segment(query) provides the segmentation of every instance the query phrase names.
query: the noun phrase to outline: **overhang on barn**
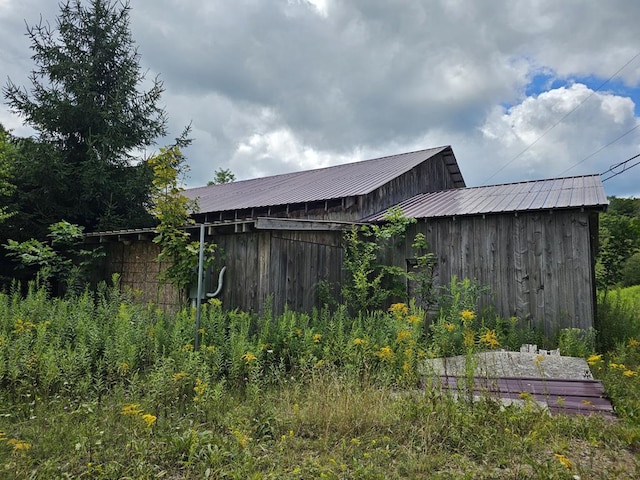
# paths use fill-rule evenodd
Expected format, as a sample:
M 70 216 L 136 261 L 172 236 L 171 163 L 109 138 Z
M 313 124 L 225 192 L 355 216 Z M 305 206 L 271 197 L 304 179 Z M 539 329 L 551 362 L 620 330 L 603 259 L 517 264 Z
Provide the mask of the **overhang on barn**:
M 343 279 L 342 234 L 354 224 L 380 221 L 388 209 L 399 204 L 405 215 L 419 219 L 408 234 L 406 245 L 389 253 L 389 262 L 406 267 L 414 255 L 410 246 L 416 232 L 424 233 L 438 261 L 437 282 L 444 285 L 453 277 L 468 277 L 491 288 L 492 296 L 483 299 L 484 305 L 493 304 L 498 315 L 515 316 L 552 330 L 556 326 L 593 327 L 594 269 L 598 212 L 608 204 L 598 175 L 472 188 L 466 188 L 451 147 L 447 146 L 343 165 L 186 190 L 187 197 L 198 200 L 199 211 L 192 215 L 197 223 L 206 224 L 206 240 L 217 243 L 220 253 L 217 267 L 209 273 L 209 291 L 216 289 L 219 268 L 227 266 L 220 298 L 226 307 L 260 312 L 270 296 L 275 313 L 287 307 L 304 312 L 320 305 L 320 285 L 339 285 Z M 143 300 L 166 304 L 175 303 L 176 293 L 153 282 L 161 266 L 155 262 L 159 249 L 151 241 L 153 230 L 91 233 L 90 238 L 106 243 L 107 257 L 104 276 L 120 272 L 122 283 L 140 291 Z

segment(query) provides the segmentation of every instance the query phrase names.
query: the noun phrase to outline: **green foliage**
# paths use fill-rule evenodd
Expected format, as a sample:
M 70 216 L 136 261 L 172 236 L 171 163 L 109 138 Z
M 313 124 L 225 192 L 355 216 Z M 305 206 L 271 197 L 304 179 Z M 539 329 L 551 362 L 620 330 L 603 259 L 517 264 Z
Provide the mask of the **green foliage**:
M 9 252 L 9 256 L 15 258 L 23 267 L 32 267 L 36 270 L 40 280 L 47 284 L 53 280 L 59 282 L 64 290 L 78 293 L 89 279 L 90 269 L 98 258 L 102 257 L 104 252 L 99 248 L 84 248 L 84 242 L 83 227 L 64 221 L 50 225 L 48 236 L 50 240 L 46 243 L 35 239 L 30 239 L 23 242 L 19 242 L 10 239 L 4 247 Z
M 18 210 L 30 216 L 29 232 L 63 218 L 89 228 L 111 229 L 149 225 L 152 221 L 145 209 L 149 196 L 151 173 L 144 162 L 134 165 L 132 153 L 151 144 L 166 131 L 165 112 L 157 106 L 164 87 L 156 78 L 148 91 L 138 91 L 144 80 L 129 25 L 130 5 L 109 0 L 92 0 L 88 3 L 75 0 L 61 4 L 55 30 L 43 22 L 26 28 L 36 66 L 30 77 L 30 89 L 21 88 L 10 80 L 3 90 L 8 106 L 38 132 L 38 140 L 27 140 L 19 147 L 23 152 L 15 168 Z
M 11 184 L 14 170 L 15 154 L 15 148 L 10 141 L 9 134 L 5 131 L 3 126 L 0 123 L 0 223 L 16 213 L 11 211 L 6 207 L 7 199 L 15 190 L 15 185 Z
M 152 157 L 148 161 L 154 172 L 152 199 L 153 206 L 151 211 L 160 223 L 156 228 L 156 236 L 153 241 L 162 247 L 158 260 L 165 263 L 167 267 L 160 273 L 160 280 L 174 285 L 178 290 L 182 290 L 194 281 L 196 277 L 199 254 L 199 242 L 192 240 L 187 228 L 195 223 L 190 214 L 197 210 L 197 202 L 188 199 L 183 193 L 182 183 L 187 170 L 184 157 L 180 148 L 188 145 L 190 141 L 186 140 L 187 130 L 174 146 L 161 148 L 160 153 Z M 211 264 L 216 246 L 208 243 L 205 247 L 205 267 Z
M 592 328 L 585 330 L 577 328 L 567 328 L 560 330 L 558 336 L 558 345 L 561 355 L 585 358 L 596 351 L 596 330 Z
M 203 310 L 203 345 L 199 351 L 193 351 L 193 311 L 185 309 L 170 317 L 152 306 L 136 304 L 117 288 L 113 287 L 65 299 L 50 299 L 45 290 L 32 288 L 24 299 L 17 291 L 0 294 L 0 472 L 12 478 L 286 478 L 573 478 L 633 478 L 637 477 L 638 409 L 640 342 L 630 340 L 593 367 L 611 394 L 621 421 L 611 422 L 597 416 L 553 416 L 528 399 L 523 406 L 505 406 L 487 396 L 473 403 L 457 400 L 428 378 L 418 392 L 415 365 L 425 355 L 421 321 L 424 312 L 410 305 L 396 304 L 388 311 L 350 316 L 343 310 L 302 315 L 291 311 L 276 317 L 223 311 L 215 298 Z M 459 307 L 470 306 L 460 289 L 453 292 Z
M 387 212 L 384 217 L 384 223 L 380 225 L 367 225 L 355 226 L 344 235 L 344 256 L 343 267 L 348 273 L 342 287 L 342 293 L 344 301 L 354 312 L 361 311 L 367 311 L 381 307 L 386 301 L 395 296 L 405 296 L 404 290 L 398 279 L 406 276 L 405 269 L 382 264 L 381 259 L 386 249 L 403 239 L 409 225 L 417 221 L 403 216 L 401 209 L 394 207 Z
M 621 283 L 623 287 L 627 287 L 635 285 L 640 285 L 640 252 L 636 252 L 630 257 L 626 260 L 623 266 L 621 273 Z
M 624 343 L 631 338 L 640 338 L 640 303 L 640 285 L 626 288 L 599 292 L 597 298 L 597 305 L 595 327 L 597 331 L 597 351 L 604 352 L 614 350 L 618 344 Z
M 412 246 L 417 252 L 415 256 L 415 264 L 412 265 L 412 269 L 409 273 L 409 278 L 415 285 L 414 295 L 416 299 L 422 307 L 428 310 L 436 303 L 436 293 L 434 287 L 435 273 L 437 266 L 437 255 L 429 251 L 429 246 L 423 233 L 418 233 L 414 238 Z
M 206 184 L 209 185 L 214 185 L 230 183 L 234 182 L 236 179 L 235 174 L 229 169 L 218 168 L 214 172 L 214 179 Z
M 640 199 L 634 199 L 609 197 L 610 204 L 608 211 L 600 215 L 600 229 L 599 233 L 600 245 L 596 268 L 596 280 L 600 288 L 610 288 L 615 286 L 623 280 L 623 268 L 630 257 L 640 249 Z

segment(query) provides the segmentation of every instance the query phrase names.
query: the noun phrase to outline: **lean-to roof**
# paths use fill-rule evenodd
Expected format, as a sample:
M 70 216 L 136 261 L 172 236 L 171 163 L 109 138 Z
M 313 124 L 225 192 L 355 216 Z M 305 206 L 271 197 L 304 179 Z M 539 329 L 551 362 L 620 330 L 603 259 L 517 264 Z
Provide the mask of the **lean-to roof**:
M 454 189 L 416 195 L 398 205 L 405 216 L 413 218 L 428 218 L 512 212 L 574 208 L 604 208 L 609 204 L 599 174 L 573 177 L 540 180 L 488 186 Z M 379 221 L 383 219 L 384 211 L 362 220 L 366 221 Z

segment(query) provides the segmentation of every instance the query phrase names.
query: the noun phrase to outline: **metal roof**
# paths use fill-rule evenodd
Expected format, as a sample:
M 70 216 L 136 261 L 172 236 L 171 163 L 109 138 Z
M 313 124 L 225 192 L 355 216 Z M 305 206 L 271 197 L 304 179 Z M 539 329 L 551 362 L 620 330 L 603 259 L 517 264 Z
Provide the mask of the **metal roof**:
M 405 216 L 413 218 L 428 218 L 497 213 L 586 207 L 593 208 L 604 208 L 609 204 L 599 175 L 581 176 L 540 180 L 489 186 L 454 189 L 417 195 L 398 204 Z M 362 221 L 382 221 L 385 212 L 381 212 Z
M 367 194 L 443 151 L 450 150 L 450 155 L 446 159 L 448 168 L 457 185 L 464 187 L 464 182 L 450 146 L 440 147 L 318 169 L 291 173 L 185 190 L 184 194 L 191 199 L 198 199 L 199 213 L 228 211 L 336 199 Z
M 523 398 L 530 398 L 544 405 L 551 413 L 560 414 L 579 414 L 588 415 L 595 414 L 604 416 L 608 418 L 615 418 L 613 406 L 606 396 L 602 383 L 598 380 L 588 379 L 570 379 L 519 377 L 474 377 L 474 395 L 487 395 L 491 397 L 521 402 Z M 466 388 L 465 377 L 445 376 L 439 376 L 440 385 L 451 390 L 460 390 Z

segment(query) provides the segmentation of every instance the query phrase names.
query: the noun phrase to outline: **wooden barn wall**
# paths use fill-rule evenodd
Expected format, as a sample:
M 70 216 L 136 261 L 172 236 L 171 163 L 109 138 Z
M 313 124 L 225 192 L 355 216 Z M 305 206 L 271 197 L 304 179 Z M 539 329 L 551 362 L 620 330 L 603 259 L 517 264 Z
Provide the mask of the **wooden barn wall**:
M 301 311 L 309 311 L 318 305 L 318 286 L 323 280 L 335 284 L 340 282 L 342 265 L 341 232 L 285 231 L 274 230 L 214 236 L 212 240 L 219 246 L 221 256 L 219 264 L 227 266 L 223 289 L 220 297 L 225 307 L 258 312 L 262 311 L 268 296 L 272 295 L 273 308 L 276 313 L 283 312 L 286 303 L 290 309 Z M 214 278 L 218 269 L 214 269 Z
M 377 189 L 368 195 L 362 197 L 358 208 L 361 218 L 378 213 L 418 194 L 443 190 L 454 188 L 454 183 L 444 158 L 446 151 L 428 161 L 424 162 Z
M 406 261 L 414 256 L 411 246 L 414 235 L 419 231 L 425 235 L 431 251 L 438 255 L 437 285 L 447 285 L 454 275 L 459 279 L 468 277 L 489 288 L 491 293 L 482 298 L 481 308 L 494 306 L 497 314 L 505 318 L 515 316 L 550 333 L 565 327 L 589 328 L 594 325 L 595 295 L 593 268 L 593 223 L 597 221 L 597 214 L 577 211 L 556 211 L 552 212 L 477 216 L 423 220 L 410 228 L 404 249 L 398 249 L 390 255 L 393 264 L 406 266 Z
M 105 252 L 106 253 L 102 275 L 103 279 L 110 280 L 115 273 L 119 274 L 121 286 L 132 290 L 138 300 L 144 303 L 151 302 L 164 308 L 174 308 L 186 299 L 181 295 L 170 285 L 161 285 L 157 277 L 164 267 L 156 260 L 160 250 L 159 246 L 149 241 L 132 241 L 131 243 L 125 244 L 121 242 L 112 242 L 104 244 Z

